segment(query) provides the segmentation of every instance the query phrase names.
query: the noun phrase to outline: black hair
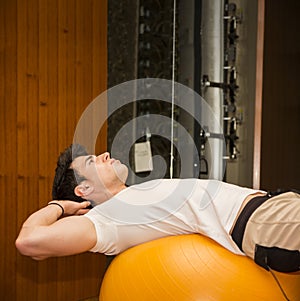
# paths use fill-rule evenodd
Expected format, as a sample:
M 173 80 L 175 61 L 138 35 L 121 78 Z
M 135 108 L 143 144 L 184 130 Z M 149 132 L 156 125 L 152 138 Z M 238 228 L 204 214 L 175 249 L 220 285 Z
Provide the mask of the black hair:
M 85 201 L 85 199 L 78 196 L 74 193 L 75 187 L 82 182 L 85 178 L 79 174 L 75 170 L 71 168 L 71 164 L 74 159 L 80 156 L 85 156 L 89 154 L 82 145 L 78 144 L 72 144 L 61 153 L 58 159 L 52 189 L 52 198 L 56 200 L 69 200 L 79 202 Z

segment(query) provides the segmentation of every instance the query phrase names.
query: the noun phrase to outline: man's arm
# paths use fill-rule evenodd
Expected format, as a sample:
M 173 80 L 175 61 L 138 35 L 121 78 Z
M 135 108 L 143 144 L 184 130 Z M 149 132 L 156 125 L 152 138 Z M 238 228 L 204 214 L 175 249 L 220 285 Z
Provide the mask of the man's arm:
M 16 241 L 16 248 L 24 255 L 29 256 L 37 260 L 53 257 L 71 255 L 85 252 L 91 249 L 96 243 L 96 232 L 94 226 L 90 220 L 83 216 L 79 216 L 89 211 L 85 208 L 91 204 L 87 202 L 78 203 L 70 201 L 54 201 L 63 207 L 66 217 L 59 219 L 63 211 L 58 205 L 49 205 L 32 214 L 24 223 Z

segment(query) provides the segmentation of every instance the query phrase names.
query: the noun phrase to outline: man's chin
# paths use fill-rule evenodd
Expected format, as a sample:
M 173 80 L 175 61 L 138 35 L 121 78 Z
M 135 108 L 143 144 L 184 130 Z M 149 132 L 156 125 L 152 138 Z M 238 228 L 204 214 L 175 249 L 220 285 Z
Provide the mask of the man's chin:
M 116 164 L 115 169 L 116 174 L 121 183 L 124 183 L 125 184 L 127 180 L 128 174 L 128 169 L 126 165 L 122 164 Z

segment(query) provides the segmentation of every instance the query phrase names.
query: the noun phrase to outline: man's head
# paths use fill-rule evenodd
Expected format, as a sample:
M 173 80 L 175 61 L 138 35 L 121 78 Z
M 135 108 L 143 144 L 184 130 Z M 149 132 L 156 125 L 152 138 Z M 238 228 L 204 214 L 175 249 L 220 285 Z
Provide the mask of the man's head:
M 74 144 L 65 149 L 60 155 L 57 162 L 57 167 L 56 167 L 52 190 L 52 198 L 58 200 L 70 200 L 78 202 L 86 201 L 81 197 L 77 196 L 74 191 L 79 182 L 83 181 L 85 179 L 73 169 L 71 167 L 72 162 L 75 158 L 88 155 L 86 149 L 82 146 L 78 144 Z
M 83 147 L 79 145 L 73 145 L 66 149 L 60 156 L 57 164 L 56 173 L 53 186 L 53 199 L 67 199 L 82 202 L 80 201 L 89 200 L 94 205 L 101 203 L 105 201 L 126 187 L 125 184 L 128 173 L 127 167 L 118 160 L 111 158 L 107 152 L 97 156 L 93 155 L 89 155 Z

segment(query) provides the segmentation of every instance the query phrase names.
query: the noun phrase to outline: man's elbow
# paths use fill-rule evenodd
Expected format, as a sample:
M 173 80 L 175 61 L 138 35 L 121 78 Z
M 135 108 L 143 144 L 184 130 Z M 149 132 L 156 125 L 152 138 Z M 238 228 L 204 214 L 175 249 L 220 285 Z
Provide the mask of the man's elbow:
M 23 255 L 28 256 L 36 260 L 41 260 L 47 258 L 38 253 L 36 246 L 36 242 L 29 238 L 24 238 L 18 237 L 15 242 L 15 245 L 18 251 Z

